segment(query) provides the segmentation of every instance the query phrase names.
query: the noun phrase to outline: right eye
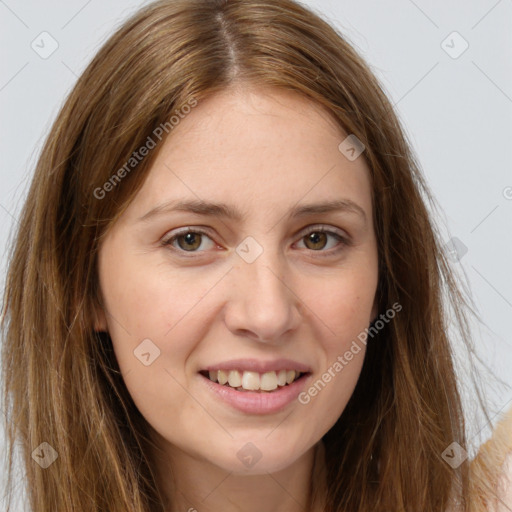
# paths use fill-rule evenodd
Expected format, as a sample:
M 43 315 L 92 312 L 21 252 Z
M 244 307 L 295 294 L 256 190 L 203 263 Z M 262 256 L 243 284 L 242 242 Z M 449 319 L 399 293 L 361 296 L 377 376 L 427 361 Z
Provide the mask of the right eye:
M 212 243 L 214 243 L 205 231 L 197 228 L 185 228 L 162 241 L 162 245 L 166 247 L 170 246 L 174 251 L 187 253 L 188 252 L 204 252 L 196 250 L 202 247 L 203 237 L 209 238 Z M 177 242 L 178 247 L 175 246 Z

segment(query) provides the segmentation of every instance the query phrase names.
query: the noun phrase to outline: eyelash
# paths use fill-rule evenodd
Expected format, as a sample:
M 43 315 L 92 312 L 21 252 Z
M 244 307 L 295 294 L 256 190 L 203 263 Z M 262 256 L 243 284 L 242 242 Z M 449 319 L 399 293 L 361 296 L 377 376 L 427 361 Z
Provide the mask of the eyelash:
M 317 251 L 309 249 L 310 252 L 319 253 L 318 257 L 331 257 L 337 254 L 346 247 L 351 246 L 351 241 L 347 238 L 334 231 L 321 226 L 312 226 L 299 238 L 301 240 L 312 233 L 325 233 L 334 237 L 340 244 L 337 248 L 326 251 L 320 249 Z M 179 248 L 175 248 L 172 244 L 181 236 L 191 233 L 204 235 L 211 239 L 211 237 L 208 232 L 200 228 L 187 227 L 176 233 L 171 237 L 161 241 L 162 246 L 167 247 L 176 252 L 181 253 L 186 257 L 194 258 L 196 253 L 200 253 L 205 251 L 185 251 Z

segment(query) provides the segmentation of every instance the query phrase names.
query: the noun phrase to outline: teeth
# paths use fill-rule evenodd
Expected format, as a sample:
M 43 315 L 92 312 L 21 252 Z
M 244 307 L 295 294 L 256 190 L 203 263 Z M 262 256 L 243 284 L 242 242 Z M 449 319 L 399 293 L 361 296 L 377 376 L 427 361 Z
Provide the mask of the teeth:
M 295 378 L 296 372 L 293 370 L 288 370 L 286 374 L 286 380 L 287 384 L 290 384 Z
M 260 375 L 256 372 L 247 371 L 243 373 L 242 380 L 242 387 L 247 390 L 256 390 L 260 389 Z
M 228 380 L 229 386 L 236 388 L 240 387 L 242 385 L 242 381 L 239 372 L 235 370 L 229 372 L 228 376 Z
M 272 372 L 267 372 L 262 375 L 261 380 L 260 388 L 263 390 L 267 391 L 271 391 L 277 388 L 278 386 L 278 379 L 275 371 L 270 371 Z
M 228 381 L 228 373 L 222 370 L 217 371 L 219 372 L 209 372 L 212 373 L 217 373 L 217 376 L 213 378 L 210 375 L 210 379 L 214 381 L 214 382 L 217 380 L 219 384 L 223 385 L 227 383 Z
M 272 371 L 261 374 L 257 372 L 250 371 L 240 372 L 236 370 L 226 371 L 222 370 L 208 372 L 209 379 L 222 385 L 228 385 L 240 391 L 244 390 L 247 391 L 272 391 L 280 387 L 291 384 L 295 380 L 302 374 L 293 370 L 281 370 L 278 372 Z

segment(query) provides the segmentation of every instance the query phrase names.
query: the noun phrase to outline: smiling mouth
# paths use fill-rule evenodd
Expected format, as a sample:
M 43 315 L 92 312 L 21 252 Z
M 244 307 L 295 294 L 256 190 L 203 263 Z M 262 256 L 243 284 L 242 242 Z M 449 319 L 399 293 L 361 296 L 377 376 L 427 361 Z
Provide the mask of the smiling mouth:
M 224 370 L 204 371 L 198 372 L 204 377 L 215 383 L 243 392 L 272 392 L 290 385 L 300 379 L 309 374 L 308 373 L 291 370 L 272 371 L 261 373 L 250 371 Z

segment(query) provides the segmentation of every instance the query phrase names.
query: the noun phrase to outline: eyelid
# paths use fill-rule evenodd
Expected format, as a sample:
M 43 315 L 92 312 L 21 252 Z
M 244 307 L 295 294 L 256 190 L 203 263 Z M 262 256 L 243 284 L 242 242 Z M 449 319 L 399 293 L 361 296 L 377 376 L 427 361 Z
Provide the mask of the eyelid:
M 330 225 L 322 224 L 314 224 L 304 228 L 297 233 L 297 235 L 303 234 L 301 235 L 304 236 L 312 232 L 316 232 L 316 231 L 329 233 L 336 234 L 339 236 L 348 240 L 350 237 L 345 231 Z
M 165 236 L 161 241 L 162 246 L 167 247 L 174 251 L 189 257 L 195 257 L 192 255 L 200 253 L 205 251 L 192 251 L 187 254 L 187 251 L 182 250 L 174 248 L 172 244 L 178 237 L 184 235 L 188 233 L 195 233 L 205 235 L 210 238 L 212 242 L 216 244 L 216 242 L 214 241 L 209 229 L 196 226 L 186 226 L 172 231 L 172 236 Z
M 299 241 L 312 232 L 321 232 L 329 234 L 337 238 L 339 243 L 337 248 L 326 250 L 309 250 L 309 252 L 316 253 L 320 257 L 326 257 L 335 255 L 344 247 L 352 245 L 352 239 L 345 231 L 330 225 L 320 224 L 314 224 L 301 229 L 294 237 L 299 237 Z M 161 243 L 164 247 L 168 247 L 172 250 L 186 257 L 195 257 L 205 251 L 186 251 L 174 248 L 171 244 L 180 236 L 190 232 L 205 235 L 214 243 L 216 243 L 212 236 L 210 228 L 205 228 L 198 226 L 184 226 L 186 227 L 174 229 L 172 236 L 164 237 Z
M 337 255 L 344 249 L 353 245 L 352 239 L 348 233 L 338 228 L 329 225 L 319 224 L 315 224 L 305 228 L 298 233 L 299 237 L 299 241 L 310 233 L 317 232 L 321 232 L 329 234 L 337 239 L 338 245 L 334 248 L 327 250 L 322 250 L 316 251 L 312 250 L 308 250 L 309 253 L 315 254 L 315 257 L 326 258 L 332 257 Z

